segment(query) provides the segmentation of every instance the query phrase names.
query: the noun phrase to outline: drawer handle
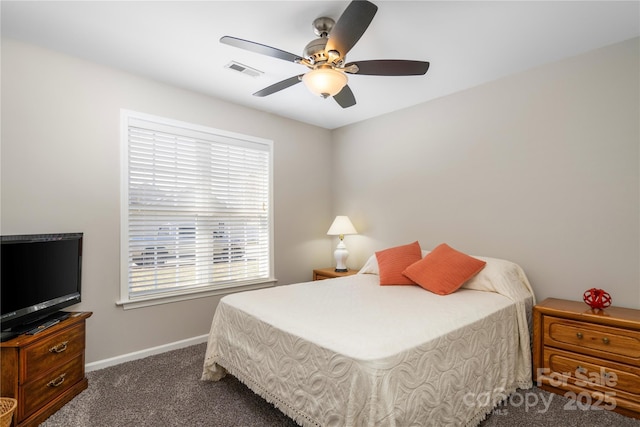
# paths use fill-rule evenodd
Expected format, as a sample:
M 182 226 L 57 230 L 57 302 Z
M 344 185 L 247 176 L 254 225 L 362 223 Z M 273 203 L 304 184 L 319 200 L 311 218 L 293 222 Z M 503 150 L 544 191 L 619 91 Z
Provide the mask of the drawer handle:
M 578 339 L 582 339 L 583 338 L 583 334 L 580 332 L 579 331 L 576 335 Z
M 64 352 L 67 348 L 68 341 L 65 341 L 49 349 L 50 352 L 53 353 L 60 353 Z
M 602 340 L 604 344 L 609 344 L 610 342 L 610 340 L 606 337 L 605 336 Z
M 47 384 L 50 387 L 58 387 L 64 383 L 65 379 L 66 373 L 64 373 L 62 374 Z

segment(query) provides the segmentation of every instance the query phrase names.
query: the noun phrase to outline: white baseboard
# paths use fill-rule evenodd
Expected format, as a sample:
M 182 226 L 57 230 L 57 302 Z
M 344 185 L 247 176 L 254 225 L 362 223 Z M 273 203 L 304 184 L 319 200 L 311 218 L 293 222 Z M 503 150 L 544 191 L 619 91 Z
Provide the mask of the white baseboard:
M 85 370 L 88 372 L 105 368 L 123 363 L 174 350 L 205 342 L 207 342 L 208 336 L 207 334 L 195 337 L 138 351 L 122 355 L 111 358 L 89 363 L 85 365 Z

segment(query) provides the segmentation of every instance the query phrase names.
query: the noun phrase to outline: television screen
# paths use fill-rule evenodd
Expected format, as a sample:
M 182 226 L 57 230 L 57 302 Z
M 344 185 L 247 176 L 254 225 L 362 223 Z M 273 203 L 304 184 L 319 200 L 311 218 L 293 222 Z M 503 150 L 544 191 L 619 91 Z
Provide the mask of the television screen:
M 57 234 L 2 236 L 0 252 L 0 321 L 2 330 L 24 324 L 33 322 L 81 301 L 82 233 Z

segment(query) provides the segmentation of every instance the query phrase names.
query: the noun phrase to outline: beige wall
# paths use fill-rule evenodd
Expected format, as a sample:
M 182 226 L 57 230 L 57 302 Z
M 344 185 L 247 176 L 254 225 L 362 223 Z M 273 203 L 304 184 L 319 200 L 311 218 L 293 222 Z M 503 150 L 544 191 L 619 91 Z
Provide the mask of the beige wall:
M 330 131 L 227 103 L 18 42 L 2 40 L 1 234 L 81 231 L 85 233 L 83 268 L 83 302 L 73 309 L 95 312 L 88 322 L 87 363 L 201 335 L 207 333 L 218 299 L 214 297 L 125 311 L 114 304 L 119 298 L 119 256 L 120 108 L 128 109 L 274 140 L 275 234 L 275 274 L 280 284 L 310 280 L 312 269 L 331 263 L 331 242 L 324 236 L 332 220 L 330 204 Z
M 616 305 L 640 308 L 639 152 L 640 138 L 639 38 L 609 47 L 555 63 L 411 108 L 334 131 L 335 183 L 341 187 L 333 206 L 351 217 L 363 235 L 348 236 L 352 262 L 361 265 L 374 250 L 419 240 L 424 250 L 443 242 L 468 253 L 509 259 L 523 266 L 539 299 L 553 297 L 581 300 L 584 290 L 598 286 L 610 292 Z

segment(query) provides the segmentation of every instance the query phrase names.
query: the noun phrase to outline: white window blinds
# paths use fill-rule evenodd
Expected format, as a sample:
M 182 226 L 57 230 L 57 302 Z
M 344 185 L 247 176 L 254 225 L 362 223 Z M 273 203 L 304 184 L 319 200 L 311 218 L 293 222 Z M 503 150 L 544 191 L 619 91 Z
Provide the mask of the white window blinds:
M 240 286 L 269 280 L 272 275 L 271 227 L 271 142 L 187 124 L 132 114 L 126 114 L 126 205 L 126 235 L 127 295 L 128 300 Z

